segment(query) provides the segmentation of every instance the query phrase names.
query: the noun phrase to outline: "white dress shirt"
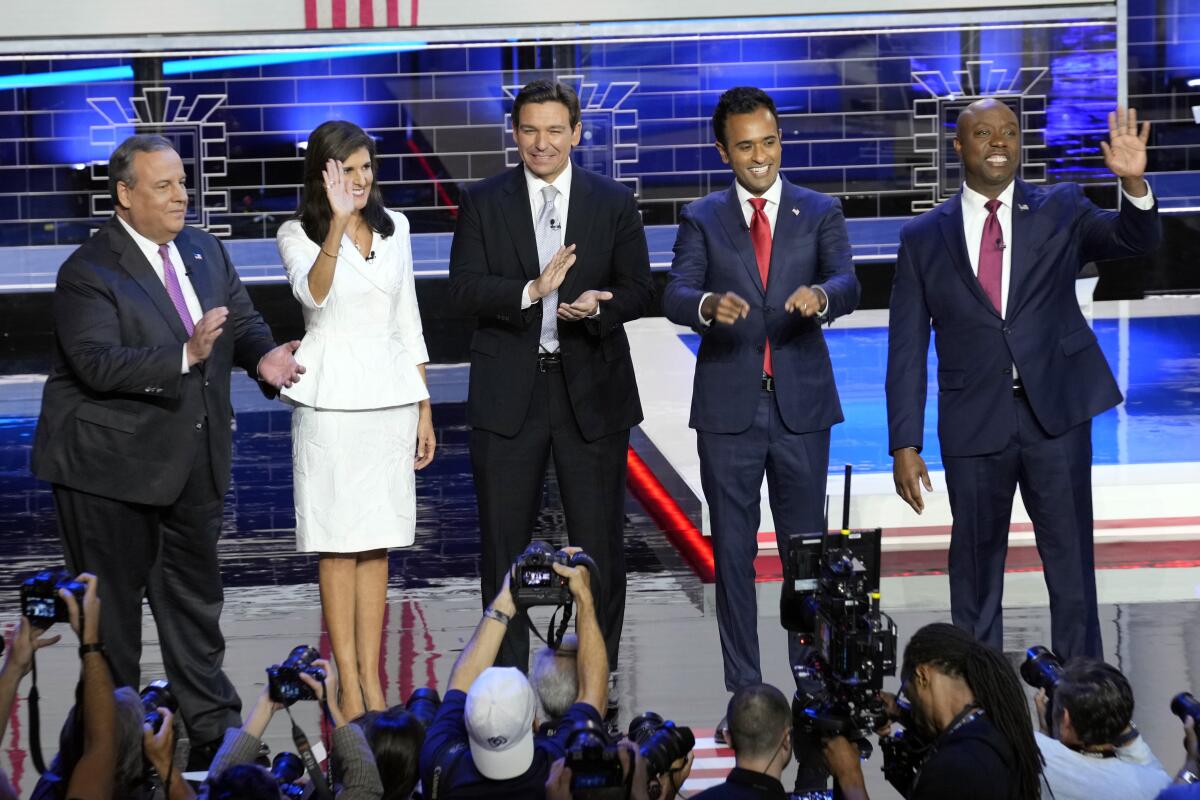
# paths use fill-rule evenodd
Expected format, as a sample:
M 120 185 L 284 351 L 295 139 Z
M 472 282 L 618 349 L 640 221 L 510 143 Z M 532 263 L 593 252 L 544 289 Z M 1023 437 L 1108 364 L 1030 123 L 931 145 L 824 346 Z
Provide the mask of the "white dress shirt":
M 558 225 L 559 247 L 564 245 L 573 167 L 569 157 L 565 169 L 550 184 L 535 175 L 526 167 L 524 171 L 532 217 L 535 224 L 541 213 L 545 202 L 541 190 L 547 186 L 552 185 L 559 191 L 554 200 L 555 211 L 554 218 Z M 529 293 L 533 280 L 526 283 L 522 295 L 521 310 L 529 308 L 533 302 Z M 557 313 L 557 309 L 553 309 L 546 313 Z M 539 269 L 546 265 L 539 264 Z
M 768 221 L 772 240 L 774 235 L 782 191 L 782 178 L 777 174 L 774 183 L 760 197 L 766 200 L 763 211 Z M 740 182 L 735 180 L 735 190 L 747 229 L 750 229 L 755 207 L 749 202 L 755 196 L 742 186 Z M 821 287 L 811 287 L 825 299 L 825 307 L 816 315 L 819 319 L 824 318 L 828 310 L 828 299 Z M 698 317 L 702 325 L 707 327 L 711 325 L 712 320 L 706 319 L 698 308 Z M 705 300 L 714 292 L 707 292 L 702 295 L 700 302 L 701 309 Z
M 203 316 L 203 309 L 188 276 L 185 264 L 174 241 L 167 243 L 171 260 L 175 268 L 187 309 L 194 324 Z M 159 245 L 140 234 L 119 215 L 114 215 L 130 235 L 135 243 L 144 255 L 160 281 L 166 286 L 163 260 L 159 254 Z M 181 375 L 189 372 L 186 342 L 182 352 Z

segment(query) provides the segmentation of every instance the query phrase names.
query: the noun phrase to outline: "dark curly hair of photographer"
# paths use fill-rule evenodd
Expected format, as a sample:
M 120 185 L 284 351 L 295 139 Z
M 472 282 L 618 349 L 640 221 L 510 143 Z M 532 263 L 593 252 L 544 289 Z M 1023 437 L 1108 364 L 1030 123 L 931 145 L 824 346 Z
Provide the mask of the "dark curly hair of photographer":
M 961 629 L 947 623 L 936 623 L 925 626 L 916 632 L 906 647 L 901 678 L 906 686 L 914 680 L 918 666 L 929 665 L 948 676 L 961 678 L 974 694 L 975 702 L 1008 745 L 1013 758 L 1012 769 L 1016 784 L 1011 796 L 1036 799 L 1040 794 L 1040 775 L 1042 760 L 1034 738 L 1026 698 L 1014 670 L 1000 653 L 978 641 Z

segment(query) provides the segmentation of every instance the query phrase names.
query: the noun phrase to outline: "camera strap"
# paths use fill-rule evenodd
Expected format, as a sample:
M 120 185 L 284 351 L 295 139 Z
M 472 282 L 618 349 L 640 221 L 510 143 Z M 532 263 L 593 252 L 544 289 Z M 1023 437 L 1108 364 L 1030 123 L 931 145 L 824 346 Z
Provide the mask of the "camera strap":
M 322 772 L 313 752 L 306 735 L 296 722 L 290 711 L 290 707 L 285 707 L 291 723 L 293 741 L 302 760 L 313 786 L 312 796 L 318 800 L 334 800 L 325 776 Z
M 573 603 L 568 602 L 555 608 L 548 623 L 546 636 L 543 637 L 534 624 L 528 613 L 528 609 L 521 609 L 519 613 L 523 616 L 530 631 L 540 640 L 552 649 L 557 650 L 561 643 L 566 633 L 573 609 Z M 561 609 L 563 616 L 555 631 L 555 617 Z
M 39 702 L 40 694 L 38 690 L 36 648 L 31 656 L 31 686 L 28 697 L 29 736 L 30 742 L 30 754 L 35 768 L 40 775 L 46 773 L 46 767 L 41 747 Z

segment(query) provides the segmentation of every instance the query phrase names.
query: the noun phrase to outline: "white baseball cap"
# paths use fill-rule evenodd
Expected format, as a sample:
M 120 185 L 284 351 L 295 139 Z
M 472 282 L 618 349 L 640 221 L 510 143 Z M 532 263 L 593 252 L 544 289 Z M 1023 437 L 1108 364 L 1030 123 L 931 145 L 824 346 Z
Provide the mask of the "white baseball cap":
M 522 775 L 532 764 L 534 749 L 533 725 L 536 707 L 534 693 L 524 674 L 515 668 L 492 667 L 483 671 L 472 684 L 467 695 L 464 714 L 474 766 L 483 776 L 491 780 L 507 780 Z

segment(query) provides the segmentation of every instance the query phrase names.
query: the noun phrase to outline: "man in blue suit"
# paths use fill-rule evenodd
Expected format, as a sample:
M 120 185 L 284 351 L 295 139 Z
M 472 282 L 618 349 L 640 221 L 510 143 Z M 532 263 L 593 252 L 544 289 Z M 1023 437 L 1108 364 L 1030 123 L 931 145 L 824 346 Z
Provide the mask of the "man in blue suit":
M 949 560 L 952 621 L 995 648 L 1002 645 L 1001 599 L 1012 502 L 1018 484 L 1033 524 L 1050 597 L 1053 648 L 1060 657 L 1102 656 L 1094 572 L 1091 484 L 1091 418 L 1123 400 L 1108 365 L 1075 297 L 1075 277 L 1086 262 L 1145 253 L 1156 245 L 1160 234 L 1155 201 L 1144 178 L 1148 122 L 1138 131 L 1134 109 L 1109 114 L 1109 141 L 1100 143 L 1106 166 L 1120 179 L 1123 195 L 1120 213 L 1102 211 L 1085 198 L 1078 184 L 1033 186 L 1014 178 L 1021 158 L 1021 134 L 1015 114 L 1005 103 L 989 98 L 972 103 L 958 118 L 955 142 L 967 178 L 961 193 L 903 227 L 891 299 L 886 390 L 896 492 L 920 514 L 924 507 L 920 486 L 931 489 L 922 450 L 930 328 L 937 330 L 938 432 L 953 520 Z
M 735 174 L 734 185 L 689 204 L 681 213 L 671 274 L 662 299 L 666 317 L 701 332 L 689 425 L 697 430 L 703 492 L 709 507 L 716 571 L 716 602 L 726 687 L 730 691 L 762 682 L 759 661 L 754 563 L 760 517 L 760 489 L 765 471 L 781 557 L 786 555 L 787 535 L 824 531 L 824 507 L 831 427 L 843 418 L 821 325 L 854 310 L 861 290 L 854 273 L 845 223 L 838 200 L 793 185 L 780 175 L 781 133 L 773 100 L 759 88 L 737 87 L 722 94 L 712 117 L 717 150 Z

